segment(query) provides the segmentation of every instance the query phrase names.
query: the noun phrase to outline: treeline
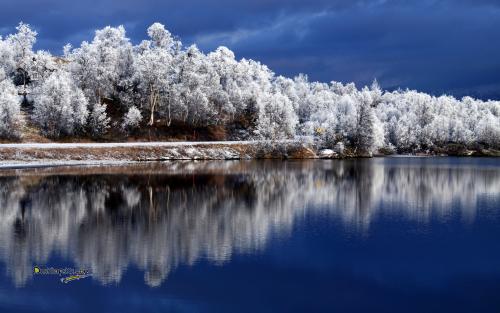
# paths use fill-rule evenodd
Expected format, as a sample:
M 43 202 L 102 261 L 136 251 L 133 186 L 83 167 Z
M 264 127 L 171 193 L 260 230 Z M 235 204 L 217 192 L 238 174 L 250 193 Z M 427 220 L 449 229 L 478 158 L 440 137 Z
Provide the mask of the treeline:
M 310 138 L 321 147 L 349 147 L 357 151 L 372 152 L 380 149 L 403 151 L 421 151 L 452 144 L 498 148 L 500 144 L 500 101 L 483 101 L 467 97 L 460 99 L 445 95 L 438 97 L 410 90 L 382 91 L 376 81 L 370 86 L 359 89 L 353 84 L 309 82 L 306 75 L 300 75 L 292 79 L 276 75 L 262 63 L 246 59 L 236 60 L 234 53 L 224 46 L 205 55 L 194 45 L 186 47 L 158 22 L 147 29 L 149 39 L 133 46 L 123 27 L 106 27 L 96 32 L 92 42 L 84 42 L 78 47 L 65 46 L 63 57 L 55 57 L 44 51 L 33 51 L 37 33 L 28 25 L 20 23 L 17 32 L 0 40 L 0 137 L 17 138 L 26 119 L 21 118 L 22 103 L 28 108 L 29 118 L 46 137 L 88 136 L 98 138 L 106 135 L 111 129 L 130 134 L 146 128 L 174 127 L 180 123 L 194 128 L 212 126 L 222 127 L 232 140 Z

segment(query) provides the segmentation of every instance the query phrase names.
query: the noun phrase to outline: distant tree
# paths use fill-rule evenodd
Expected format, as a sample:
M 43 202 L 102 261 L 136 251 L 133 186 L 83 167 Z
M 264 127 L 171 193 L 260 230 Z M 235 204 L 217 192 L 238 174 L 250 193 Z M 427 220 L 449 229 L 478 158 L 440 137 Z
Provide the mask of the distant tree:
M 496 117 L 492 114 L 485 114 L 481 119 L 478 124 L 476 134 L 477 132 L 477 140 L 480 142 L 485 143 L 492 147 L 496 148 L 500 148 L 500 121 L 499 117 Z
M 358 104 L 356 112 L 356 116 L 354 130 L 352 138 L 353 144 L 356 150 L 359 150 L 365 152 L 371 152 L 373 148 L 375 143 L 374 124 L 374 114 L 372 108 L 372 103 L 371 99 L 363 97 Z
M 378 105 L 382 100 L 383 91 L 380 86 L 377 79 L 374 79 L 370 87 L 370 94 L 372 99 L 371 102 L 371 106 L 374 107 L 378 106 Z
M 399 120 L 395 122 L 394 135 L 394 142 L 399 149 L 403 151 L 413 151 L 419 148 L 419 143 L 420 139 L 418 136 L 416 125 L 416 117 L 413 113 L 409 113 L 402 116 Z

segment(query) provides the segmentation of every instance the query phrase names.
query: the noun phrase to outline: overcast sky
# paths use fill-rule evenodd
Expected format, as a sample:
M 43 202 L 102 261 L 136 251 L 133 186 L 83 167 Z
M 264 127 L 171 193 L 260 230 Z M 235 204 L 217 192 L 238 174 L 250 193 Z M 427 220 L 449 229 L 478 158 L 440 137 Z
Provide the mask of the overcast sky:
M 470 94 L 484 98 L 500 99 L 500 0 L 444 0 L 440 1 L 422 0 L 407 1 L 375 0 L 292 0 L 288 1 L 268 0 L 174 0 L 170 1 L 150 0 L 99 0 L 79 1 L 57 0 L 0 0 L 0 34 L 5 35 L 13 31 L 20 20 L 30 24 L 40 33 L 36 49 L 45 49 L 57 54 L 61 53 L 63 45 L 68 42 L 77 45 L 83 40 L 91 40 L 95 29 L 110 25 L 124 25 L 130 38 L 136 43 L 145 38 L 147 26 L 157 21 L 162 23 L 186 44 L 196 43 L 205 53 L 222 44 L 235 51 L 237 58 L 251 58 L 263 62 L 278 74 L 293 76 L 301 72 L 308 74 L 311 80 L 353 82 L 360 86 L 377 78 L 382 86 L 390 89 L 399 87 L 416 89 L 436 94 L 447 93 L 459 96 Z

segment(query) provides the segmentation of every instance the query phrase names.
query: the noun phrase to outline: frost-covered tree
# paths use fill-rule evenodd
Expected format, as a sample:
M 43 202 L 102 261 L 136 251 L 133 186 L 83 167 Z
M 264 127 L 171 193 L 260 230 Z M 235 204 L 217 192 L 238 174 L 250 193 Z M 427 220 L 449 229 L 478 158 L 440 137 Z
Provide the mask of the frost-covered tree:
M 374 128 L 375 119 L 372 107 L 374 100 L 371 96 L 370 92 L 366 88 L 363 92 L 359 93 L 356 112 L 355 121 L 354 127 L 352 135 L 352 143 L 355 149 L 366 152 L 371 152 L 376 142 Z
M 170 32 L 166 30 L 164 25 L 160 23 L 156 22 L 151 25 L 148 29 L 147 32 L 152 42 L 152 45 L 155 47 L 167 50 L 172 50 L 174 46 L 175 41 Z
M 106 110 L 106 104 L 95 103 L 92 107 L 89 117 L 88 122 L 88 127 L 90 134 L 94 137 L 100 137 L 104 135 L 110 127 L 110 119 L 107 115 Z
M 25 89 L 29 82 L 30 78 L 30 71 L 33 64 L 33 46 L 36 41 L 37 32 L 32 29 L 29 25 L 21 22 L 16 28 L 17 33 L 9 35 L 6 40 L 8 46 L 10 46 L 15 68 L 16 82 L 19 85 L 23 85 Z
M 14 48 L 10 41 L 2 40 L 1 35 L 0 37 L 0 80 L 2 80 L 9 76 L 11 76 L 15 73 L 16 67 L 16 63 L 14 59 Z
M 493 147 L 500 147 L 500 126 L 499 117 L 496 117 L 492 114 L 487 113 L 482 117 L 477 126 L 477 131 L 476 129 L 477 136 L 477 140 L 480 142 L 485 143 Z
M 147 29 L 148 39 L 134 46 L 127 37 L 124 27 L 107 27 L 97 30 L 93 39 L 75 48 L 66 45 L 63 57 L 55 57 L 46 51 L 33 52 L 37 34 L 29 25 L 20 23 L 16 33 L 0 39 L 0 81 L 5 81 L 3 107 L 16 108 L 16 97 L 13 85 L 29 87 L 27 99 L 34 107 L 33 119 L 47 136 L 54 137 L 82 132 L 85 126 L 91 136 L 102 136 L 112 122 L 106 113 L 107 108 L 115 116 L 124 116 L 123 121 L 112 121 L 129 130 L 139 126 L 143 118 L 151 128 L 169 126 L 174 122 L 193 128 L 217 125 L 232 133 L 230 137 L 239 139 L 260 138 L 280 139 L 306 135 L 319 147 L 333 148 L 341 146 L 356 152 L 373 152 L 383 147 L 402 152 L 428 151 L 451 144 L 474 148 L 483 146 L 499 148 L 500 101 L 483 101 L 469 97 L 458 99 L 448 95 L 434 96 L 411 90 L 384 91 L 376 80 L 368 87 L 358 88 L 355 84 L 311 82 L 302 74 L 292 79 L 275 75 L 268 67 L 254 60 L 237 60 L 234 53 L 225 46 L 205 54 L 194 45 L 184 48 L 161 23 L 154 23 Z M 158 120 L 167 122 L 155 124 Z
M 298 120 L 297 116 L 293 109 L 291 101 L 285 96 L 281 94 L 267 94 L 261 97 L 258 102 L 260 107 L 257 130 L 257 135 L 262 138 L 275 140 L 282 139 L 291 138 L 295 135 L 295 130 Z
M 221 120 L 220 112 L 214 104 L 213 100 L 214 94 L 218 91 L 219 78 L 217 74 L 210 65 L 205 55 L 194 45 L 191 45 L 180 57 L 177 81 L 173 90 L 174 103 L 178 110 L 179 117 L 182 121 L 187 122 L 195 126 L 202 125 L 218 124 Z
M 21 22 L 16 28 L 17 32 L 16 34 L 8 35 L 7 40 L 14 49 L 14 58 L 20 62 L 30 57 L 33 52 L 32 50 L 34 45 L 36 41 L 37 32 L 32 29 L 29 24 Z
M 45 80 L 38 89 L 34 100 L 33 119 L 40 128 L 43 134 L 56 138 L 65 135 L 72 135 L 82 132 L 86 123 L 88 115 L 88 102 L 83 93 L 73 81 L 71 77 L 68 73 L 61 71 L 56 71 Z
M 208 61 L 215 72 L 219 80 L 218 84 L 214 84 L 215 90 L 213 90 L 212 99 L 217 111 L 224 115 L 222 118 L 226 120 L 230 120 L 234 118 L 234 115 L 243 113 L 247 105 L 245 97 L 241 89 L 241 79 L 240 74 L 238 71 L 238 62 L 236 61 L 234 53 L 226 47 L 220 47 L 208 55 Z
M 404 115 L 397 121 L 392 121 L 394 129 L 393 130 L 393 142 L 400 150 L 405 151 L 413 151 L 419 148 L 418 144 L 420 140 L 417 130 L 415 126 L 417 125 L 416 121 L 416 117 L 413 113 L 409 113 Z
M 22 125 L 21 124 L 22 121 L 20 113 L 20 100 L 15 87 L 9 80 L 1 80 L 0 76 L 0 137 L 6 138 L 10 138 L 19 136 L 19 131 Z
M 33 56 L 32 61 L 32 65 L 30 71 L 30 77 L 33 81 L 34 79 L 43 81 L 45 79 L 49 76 L 55 71 L 61 68 L 60 64 L 57 63 L 57 61 L 61 61 L 61 59 L 56 58 L 46 51 L 37 51 Z
M 123 120 L 122 127 L 125 130 L 131 130 L 135 129 L 139 127 L 142 120 L 142 116 L 140 111 L 137 107 L 133 106 L 129 108 L 129 109 Z
M 167 122 L 169 126 L 171 122 L 172 90 L 174 75 L 173 62 L 176 44 L 170 33 L 166 30 L 162 24 L 156 23 L 148 28 L 149 41 L 145 41 L 141 43 L 135 64 L 136 72 L 135 80 L 138 80 L 140 93 L 142 99 L 147 99 L 144 103 L 149 113 L 149 126 L 154 125 L 155 113 L 167 110 Z
M 91 103 L 103 103 L 104 98 L 111 98 L 119 96 L 119 90 L 129 87 L 130 81 L 129 81 L 133 74 L 133 65 L 134 61 L 133 48 L 123 26 L 115 27 L 108 26 L 104 28 L 96 31 L 93 41 L 89 43 L 83 42 L 80 48 L 72 50 L 66 47 L 65 52 L 65 56 L 69 62 L 69 68 L 74 78 L 78 85 L 84 92 Z

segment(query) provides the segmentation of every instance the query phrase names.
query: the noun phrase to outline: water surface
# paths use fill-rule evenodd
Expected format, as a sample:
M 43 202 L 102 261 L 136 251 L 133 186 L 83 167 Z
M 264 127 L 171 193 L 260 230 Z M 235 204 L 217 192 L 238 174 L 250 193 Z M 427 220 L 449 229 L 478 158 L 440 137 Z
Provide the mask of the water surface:
M 165 312 L 464 312 L 500 312 L 500 160 L 485 158 L 384 158 L 362 160 L 173 162 L 107 167 L 73 167 L 0 171 L 0 311 L 39 312 Z M 64 285 L 59 276 L 34 274 L 34 265 L 43 268 L 69 268 L 88 269 L 93 275 Z

